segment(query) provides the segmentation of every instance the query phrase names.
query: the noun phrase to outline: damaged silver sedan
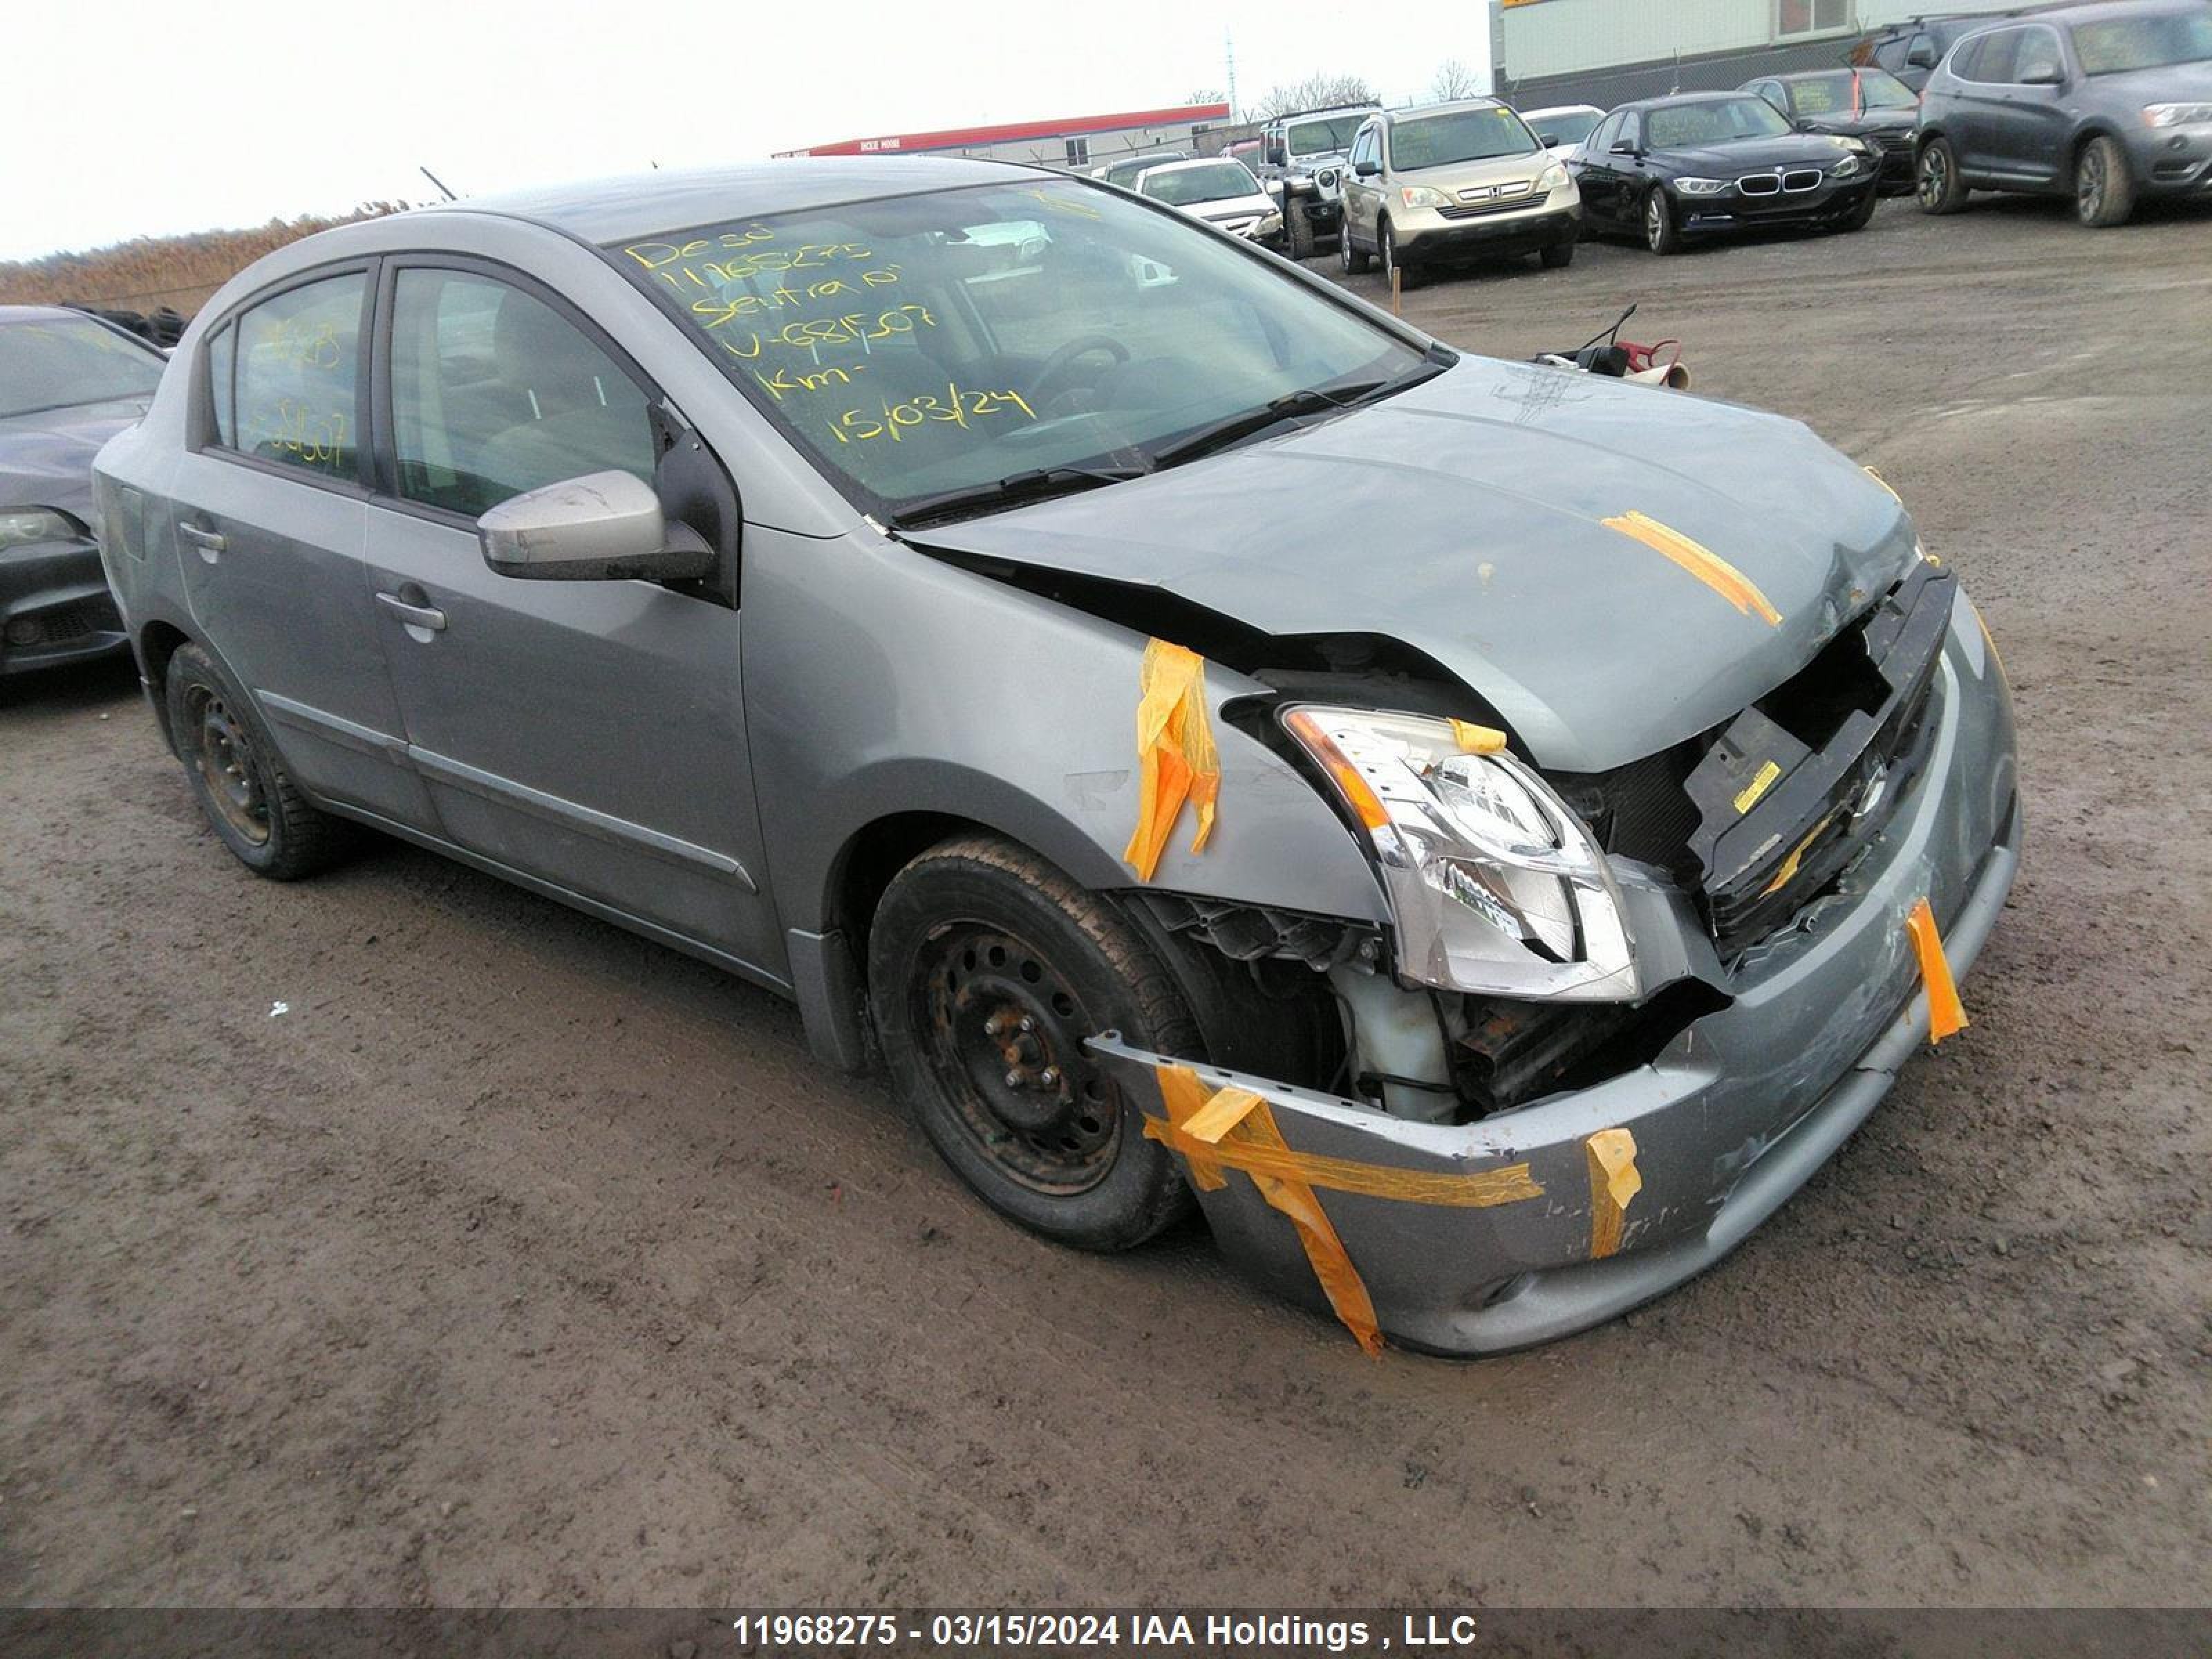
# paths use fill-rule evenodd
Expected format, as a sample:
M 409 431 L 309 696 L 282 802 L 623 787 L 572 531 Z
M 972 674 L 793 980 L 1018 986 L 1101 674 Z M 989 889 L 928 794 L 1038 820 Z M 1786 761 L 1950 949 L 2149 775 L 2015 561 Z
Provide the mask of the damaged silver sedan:
M 1888 489 L 1789 420 L 1550 369 L 1466 357 L 1250 244 L 1092 183 L 992 164 L 913 158 L 787 162 L 467 202 L 343 228 L 270 255 L 218 294 L 185 337 L 149 416 L 100 457 L 103 550 L 155 711 L 219 838 L 252 870 L 286 879 L 326 866 L 366 823 L 557 897 L 795 998 L 817 1055 L 853 1070 L 880 1062 L 946 1162 L 991 1206 L 1058 1241 L 1118 1249 L 1200 1207 L 1225 1252 L 1285 1295 L 1334 1313 L 1361 1341 L 1468 1354 L 1540 1342 L 1614 1316 L 1711 1264 L 1784 1201 L 1872 1109 L 1917 1047 L 1964 1024 L 1957 991 L 2013 881 L 2021 835 L 2008 693 L 1976 612 Z

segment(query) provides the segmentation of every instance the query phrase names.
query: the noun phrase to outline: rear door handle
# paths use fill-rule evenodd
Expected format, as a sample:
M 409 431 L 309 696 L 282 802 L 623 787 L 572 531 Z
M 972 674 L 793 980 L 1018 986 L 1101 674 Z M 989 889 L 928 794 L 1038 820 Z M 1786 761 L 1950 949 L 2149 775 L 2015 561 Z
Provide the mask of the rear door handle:
M 445 630 L 447 625 L 447 617 L 443 611 L 424 605 L 413 603 L 398 594 L 378 592 L 375 596 L 379 602 L 396 615 L 402 623 L 412 629 L 421 629 L 434 632 Z
M 191 524 L 180 522 L 178 526 L 179 535 L 198 549 L 204 560 L 210 564 L 216 563 L 227 545 L 227 538 L 222 534 Z

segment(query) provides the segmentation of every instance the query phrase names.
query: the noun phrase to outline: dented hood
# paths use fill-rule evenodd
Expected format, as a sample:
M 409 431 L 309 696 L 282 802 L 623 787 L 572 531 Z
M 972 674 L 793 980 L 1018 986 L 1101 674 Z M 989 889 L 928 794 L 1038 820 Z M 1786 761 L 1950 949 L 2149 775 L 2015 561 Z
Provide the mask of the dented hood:
M 1798 422 L 1718 403 L 1552 368 L 1469 359 L 1388 400 L 1150 477 L 916 534 L 917 541 L 951 552 L 1161 589 L 1274 636 L 1365 633 L 1391 637 L 1430 656 L 1494 706 L 1541 765 L 1573 771 L 1602 770 L 1640 758 L 1725 720 L 1801 669 L 1837 630 L 1895 580 L 1913 554 L 1914 532 L 1893 496 Z

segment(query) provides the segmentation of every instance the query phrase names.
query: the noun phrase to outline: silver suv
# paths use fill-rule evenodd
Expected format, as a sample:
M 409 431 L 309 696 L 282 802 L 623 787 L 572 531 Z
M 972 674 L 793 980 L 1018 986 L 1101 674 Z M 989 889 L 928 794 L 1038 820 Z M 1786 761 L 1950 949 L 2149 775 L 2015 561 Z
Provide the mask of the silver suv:
M 1956 1028 L 1953 986 L 1989 934 L 2013 878 L 2019 832 L 2008 696 L 1974 611 L 1893 494 L 1792 421 L 1535 366 L 1466 358 L 1317 276 L 1118 188 L 1012 166 L 914 156 L 794 161 L 480 199 L 345 226 L 274 252 L 224 287 L 191 325 L 143 422 L 110 441 L 96 463 L 102 551 L 160 724 L 219 843 L 263 877 L 307 877 L 371 825 L 704 959 L 795 1003 L 822 1063 L 885 1069 L 925 1133 L 982 1200 L 1054 1239 L 1097 1249 L 1137 1244 L 1197 1205 L 1227 1253 L 1358 1334 L 1456 1353 L 1524 1346 L 1610 1317 L 1717 1260 L 1800 1185 L 1868 1114 L 1922 1040 Z
M 1496 99 L 1482 98 L 1373 114 L 1352 142 L 1340 258 L 1346 272 L 1362 272 L 1375 260 L 1386 276 L 1410 283 L 1445 263 L 1538 253 L 1547 270 L 1571 264 L 1582 227 L 1583 206 L 1577 185 L 1565 161 L 1553 157 L 1520 115 Z

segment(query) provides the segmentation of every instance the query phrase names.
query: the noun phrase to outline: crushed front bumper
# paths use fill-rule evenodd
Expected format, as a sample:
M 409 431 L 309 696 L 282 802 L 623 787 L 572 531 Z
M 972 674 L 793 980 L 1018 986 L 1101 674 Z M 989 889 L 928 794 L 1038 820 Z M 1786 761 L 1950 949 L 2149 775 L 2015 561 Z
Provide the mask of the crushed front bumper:
M 1725 1255 L 1795 1192 L 1872 1111 L 1929 1031 L 1929 1011 L 1905 920 L 1923 896 L 1930 901 L 1954 973 L 1962 977 L 1989 936 L 2017 871 L 2021 832 L 2009 701 L 1996 660 L 1963 594 L 1957 601 L 1938 676 L 1935 750 L 1879 838 L 1829 896 L 1719 979 L 1731 1006 L 1692 1023 L 1652 1065 L 1466 1126 L 1430 1125 L 1392 1118 L 1357 1103 L 1199 1065 L 1193 1068 L 1208 1089 L 1246 1088 L 1263 1098 L 1291 1152 L 1338 1172 L 1357 1164 L 1371 1175 L 1332 1188 L 1327 1177 L 1312 1183 L 1388 1338 L 1409 1347 L 1462 1356 L 1525 1347 L 1599 1324 L 1681 1283 Z M 1199 1198 L 1224 1253 L 1289 1299 L 1328 1307 L 1299 1233 L 1247 1175 L 1234 1173 Z M 1618 1246 L 1604 1235 L 1591 1138 L 1626 1128 L 1642 1187 L 1616 1214 Z M 1454 1179 L 1496 1175 L 1495 1191 L 1540 1188 L 1534 1195 L 1477 1203 L 1409 1201 L 1373 1192 L 1408 1183 L 1371 1178 L 1374 1170 Z M 1156 1084 L 1162 1057 L 1132 1050 L 1109 1034 L 1091 1044 L 1151 1115 L 1165 1112 Z M 1671 894 L 1672 923 L 1691 939 L 1700 927 L 1686 899 Z M 1638 934 L 1667 922 L 1656 908 L 1645 913 Z
M 8 675 L 126 652 L 128 641 L 94 544 L 88 539 L 35 544 L 0 552 L 0 675 Z

